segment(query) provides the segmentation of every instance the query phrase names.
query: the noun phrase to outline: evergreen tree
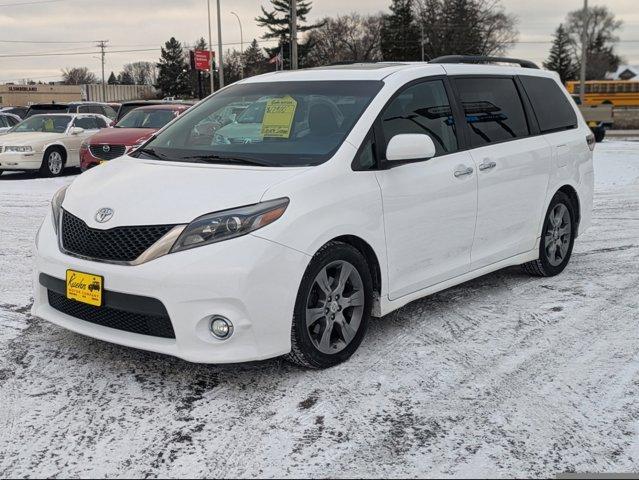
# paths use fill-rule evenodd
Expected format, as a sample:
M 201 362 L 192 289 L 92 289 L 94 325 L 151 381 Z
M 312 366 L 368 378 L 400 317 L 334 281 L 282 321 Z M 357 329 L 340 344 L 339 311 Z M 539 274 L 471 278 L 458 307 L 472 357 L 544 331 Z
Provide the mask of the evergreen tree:
M 573 80 L 577 77 L 578 67 L 572 54 L 572 44 L 570 36 L 565 29 L 563 24 L 560 24 L 555 33 L 552 45 L 548 59 L 543 65 L 547 69 L 558 73 L 563 83 L 569 80 Z
M 290 36 L 291 38 L 290 25 L 291 21 L 290 16 L 291 4 L 290 0 L 271 0 L 273 11 L 268 11 L 262 6 L 262 15 L 255 19 L 259 27 L 265 27 L 269 31 L 261 38 L 268 39 L 279 39 L 279 45 L 275 47 L 265 49 L 269 57 L 273 57 L 279 53 L 281 48 L 283 53 L 285 68 L 290 68 Z M 322 23 L 310 25 L 305 25 L 307 18 L 306 18 L 312 8 L 312 2 L 309 0 L 297 0 L 297 17 L 298 23 L 297 28 L 298 34 L 320 27 Z M 308 43 L 304 43 L 298 42 L 298 64 L 301 69 L 306 65 L 306 58 L 312 45 Z
M 420 34 L 419 29 L 416 23 L 413 11 L 413 0 L 393 0 L 390 9 L 392 13 L 384 17 L 382 29 L 381 49 L 383 59 L 389 61 L 417 61 L 421 59 L 420 40 Z
M 113 71 L 112 71 L 108 79 L 108 82 L 106 82 L 110 85 L 114 85 L 118 84 L 118 81 L 116 76 Z
M 130 72 L 126 71 L 122 71 L 118 77 L 118 83 L 122 85 L 134 85 L 135 83 L 134 79 Z
M 158 63 L 158 87 L 165 96 L 172 96 L 176 97 L 183 96 L 189 96 L 191 93 L 191 85 L 189 79 L 189 66 L 182 47 L 181 43 L 172 37 L 161 50 L 161 57 Z
M 244 71 L 245 77 L 248 77 L 268 72 L 267 60 L 256 39 L 254 39 L 246 50 L 243 55 Z

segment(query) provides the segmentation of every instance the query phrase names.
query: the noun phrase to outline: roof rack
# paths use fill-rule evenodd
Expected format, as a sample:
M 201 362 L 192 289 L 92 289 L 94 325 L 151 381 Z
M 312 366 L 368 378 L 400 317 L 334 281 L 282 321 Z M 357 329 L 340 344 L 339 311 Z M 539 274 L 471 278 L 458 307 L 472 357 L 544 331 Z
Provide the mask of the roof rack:
M 533 62 L 526 60 L 502 57 L 480 56 L 456 55 L 449 55 L 436 58 L 427 62 L 433 64 L 475 64 L 498 63 L 506 63 L 517 64 L 523 68 L 538 69 L 540 68 Z

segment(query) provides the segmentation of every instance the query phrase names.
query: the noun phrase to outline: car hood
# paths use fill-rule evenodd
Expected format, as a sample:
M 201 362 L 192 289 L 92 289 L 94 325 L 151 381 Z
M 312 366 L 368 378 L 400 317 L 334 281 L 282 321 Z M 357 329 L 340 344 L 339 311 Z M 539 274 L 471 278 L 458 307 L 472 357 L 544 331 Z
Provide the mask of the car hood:
M 15 145 L 19 146 L 24 145 L 30 145 L 36 143 L 45 143 L 65 138 L 65 134 L 55 133 L 33 132 L 26 132 L 20 133 L 13 132 L 0 136 L 0 145 Z
M 96 145 L 103 144 L 132 146 L 148 138 L 158 130 L 156 129 L 144 128 L 107 128 L 109 129 L 104 129 L 94 135 L 90 139 L 90 145 Z
M 92 228 L 107 229 L 120 226 L 181 224 L 187 223 L 204 214 L 257 203 L 268 188 L 303 172 L 310 168 L 275 168 L 171 162 L 144 160 L 125 156 L 89 170 L 78 177 L 69 187 L 62 208 L 83 220 Z M 112 219 L 106 224 L 97 223 L 94 218 L 98 209 L 105 207 L 115 210 Z

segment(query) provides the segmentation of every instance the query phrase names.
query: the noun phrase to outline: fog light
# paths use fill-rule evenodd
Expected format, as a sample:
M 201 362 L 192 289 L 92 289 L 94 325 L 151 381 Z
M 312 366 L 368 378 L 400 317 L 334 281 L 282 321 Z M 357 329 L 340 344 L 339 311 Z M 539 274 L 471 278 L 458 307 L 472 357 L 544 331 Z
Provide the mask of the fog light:
M 216 338 L 221 339 L 228 339 L 232 335 L 233 331 L 233 326 L 231 322 L 227 319 L 221 316 L 215 316 L 211 318 L 209 327 L 211 332 Z

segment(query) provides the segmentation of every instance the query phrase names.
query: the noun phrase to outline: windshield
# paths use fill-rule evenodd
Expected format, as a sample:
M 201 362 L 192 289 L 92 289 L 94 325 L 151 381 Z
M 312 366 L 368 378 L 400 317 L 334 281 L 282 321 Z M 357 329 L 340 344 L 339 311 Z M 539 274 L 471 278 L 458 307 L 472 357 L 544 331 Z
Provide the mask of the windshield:
M 64 133 L 72 120 L 72 116 L 62 115 L 38 115 L 29 118 L 23 121 L 13 128 L 11 132 L 24 133 L 34 132 L 55 133 Z
M 29 117 L 40 114 L 55 113 L 65 113 L 70 111 L 71 107 L 67 105 L 61 104 L 46 104 L 44 105 L 34 105 L 30 107 L 28 111 L 26 116 Z
M 116 126 L 118 128 L 146 128 L 159 129 L 163 127 L 168 123 L 175 118 L 176 114 L 175 110 L 160 110 L 138 109 L 132 111 L 119 121 Z
M 209 162 L 249 162 L 267 166 L 296 166 L 317 165 L 329 159 L 340 146 L 365 109 L 384 84 L 378 81 L 312 81 L 308 82 L 276 82 L 233 85 L 215 95 L 187 112 L 150 142 L 139 154 L 172 161 Z

